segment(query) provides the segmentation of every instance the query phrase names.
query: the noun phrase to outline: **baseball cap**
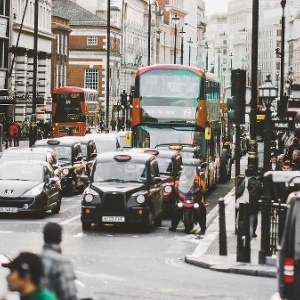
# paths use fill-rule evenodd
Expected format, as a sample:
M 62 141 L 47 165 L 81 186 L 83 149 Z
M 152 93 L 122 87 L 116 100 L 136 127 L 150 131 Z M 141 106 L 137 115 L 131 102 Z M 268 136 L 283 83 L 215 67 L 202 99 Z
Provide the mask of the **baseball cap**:
M 11 261 L 7 263 L 2 263 L 2 266 L 10 269 L 11 270 L 15 270 L 20 271 L 25 273 L 29 272 L 30 273 L 35 277 L 41 277 L 43 273 L 43 265 L 41 260 L 39 256 L 33 253 L 29 252 L 21 252 L 16 258 Z

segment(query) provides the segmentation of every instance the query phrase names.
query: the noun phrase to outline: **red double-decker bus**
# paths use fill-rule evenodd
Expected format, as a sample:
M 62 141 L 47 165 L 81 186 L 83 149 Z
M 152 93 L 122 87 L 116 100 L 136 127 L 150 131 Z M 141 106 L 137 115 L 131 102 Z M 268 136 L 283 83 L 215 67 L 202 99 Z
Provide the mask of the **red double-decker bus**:
M 72 86 L 67 86 L 54 89 L 52 96 L 52 129 L 54 137 L 59 137 L 67 135 L 75 135 L 84 136 L 88 128 L 97 127 L 99 123 L 99 115 L 100 103 L 98 97 L 98 91 L 96 90 L 83 88 Z
M 213 161 L 216 168 L 214 174 L 214 184 L 218 181 L 223 168 L 225 173 L 223 177 L 225 181 L 229 177 L 228 172 L 231 172 L 226 165 L 228 160 L 224 161 L 221 159 L 223 147 L 222 144 L 222 116 L 220 108 L 220 83 L 216 75 L 197 68 L 182 65 L 160 64 L 141 68 L 137 70 L 136 74 L 134 92 L 132 114 L 132 141 L 133 147 L 156 147 L 163 144 L 178 144 L 196 146 L 200 146 L 202 160 L 207 161 L 211 166 Z M 221 165 L 223 161 L 224 166 Z

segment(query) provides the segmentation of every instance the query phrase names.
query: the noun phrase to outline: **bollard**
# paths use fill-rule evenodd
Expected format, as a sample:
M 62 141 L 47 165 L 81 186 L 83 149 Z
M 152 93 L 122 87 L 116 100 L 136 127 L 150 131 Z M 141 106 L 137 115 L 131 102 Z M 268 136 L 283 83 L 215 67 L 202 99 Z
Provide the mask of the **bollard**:
M 239 206 L 238 218 L 238 222 L 237 249 L 237 262 L 251 262 L 250 240 L 250 227 L 249 208 L 249 204 L 247 203 L 241 203 Z
M 221 198 L 217 201 L 219 201 L 219 255 L 223 255 L 226 256 L 227 254 L 227 241 L 226 228 L 225 211 L 225 207 L 224 198 Z

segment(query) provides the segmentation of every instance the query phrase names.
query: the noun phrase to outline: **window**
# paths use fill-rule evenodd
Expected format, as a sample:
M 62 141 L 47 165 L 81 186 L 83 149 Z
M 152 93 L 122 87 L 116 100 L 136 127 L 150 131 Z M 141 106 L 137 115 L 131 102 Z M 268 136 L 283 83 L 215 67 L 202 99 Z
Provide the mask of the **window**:
M 98 37 L 96 36 L 88 36 L 87 39 L 87 45 L 98 45 Z
M 98 70 L 94 69 L 86 69 L 85 72 L 85 88 L 88 88 L 98 90 Z

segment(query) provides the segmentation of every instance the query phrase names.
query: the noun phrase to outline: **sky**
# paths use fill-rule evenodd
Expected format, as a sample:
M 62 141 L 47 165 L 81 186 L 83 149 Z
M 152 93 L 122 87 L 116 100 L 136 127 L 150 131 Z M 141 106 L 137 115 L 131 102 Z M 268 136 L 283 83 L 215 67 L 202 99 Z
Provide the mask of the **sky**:
M 205 14 L 208 16 L 209 16 L 214 13 L 219 12 L 226 12 L 227 10 L 227 5 L 229 1 L 230 0 L 204 0 L 206 8 L 206 10 Z

